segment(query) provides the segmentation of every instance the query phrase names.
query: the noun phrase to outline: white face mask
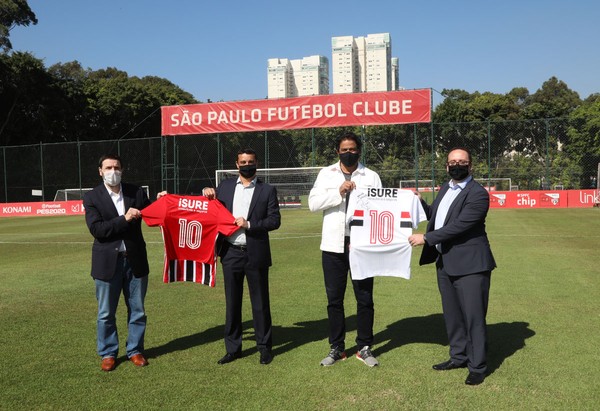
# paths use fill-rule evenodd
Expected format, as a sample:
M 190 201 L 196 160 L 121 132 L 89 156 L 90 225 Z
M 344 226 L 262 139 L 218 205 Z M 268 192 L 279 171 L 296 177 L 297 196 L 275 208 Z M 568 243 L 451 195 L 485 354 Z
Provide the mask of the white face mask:
M 103 179 L 106 185 L 111 186 L 111 187 L 118 186 L 121 182 L 121 178 L 122 172 L 120 171 L 114 170 L 110 170 L 103 173 Z

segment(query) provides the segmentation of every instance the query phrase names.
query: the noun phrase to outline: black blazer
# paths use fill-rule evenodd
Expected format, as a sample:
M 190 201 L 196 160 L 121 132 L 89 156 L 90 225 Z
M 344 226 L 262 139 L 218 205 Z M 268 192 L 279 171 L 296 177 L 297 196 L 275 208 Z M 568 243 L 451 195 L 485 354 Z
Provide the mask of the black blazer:
M 447 273 L 452 276 L 457 276 L 493 270 L 496 266 L 485 229 L 485 220 L 489 207 L 489 194 L 477 181 L 471 180 L 455 199 L 449 210 L 443 227 L 434 231 L 436 213 L 441 200 L 449 188 L 449 182 L 445 183 L 431 206 L 421 201 L 429 220 L 426 231 L 427 242 L 424 246 L 420 260 L 420 265 L 436 262 L 439 253 L 434 245 L 440 243 L 444 266 Z
M 146 247 L 141 228 L 141 219 L 133 220 L 128 223 L 124 216 L 119 216 L 105 185 L 101 184 L 85 194 L 83 200 L 86 223 L 94 239 L 92 250 L 92 263 L 91 276 L 96 279 L 109 280 L 113 277 L 116 268 L 119 248 L 122 239 L 125 243 L 129 262 L 136 277 L 148 276 L 149 270 Z M 131 207 L 141 210 L 151 203 L 143 189 L 135 185 L 122 183 L 121 187 L 123 194 L 125 213 Z
M 281 223 L 281 219 L 276 188 L 257 179 L 250 205 L 247 219 L 250 223 L 250 229 L 246 230 L 246 235 L 249 263 L 253 268 L 268 267 L 272 264 L 268 232 L 279 228 Z M 237 182 L 237 178 L 231 178 L 221 182 L 216 191 L 218 200 L 222 202 L 227 209 L 232 213 L 233 205 L 233 199 Z M 219 247 L 219 254 L 222 258 L 228 247 L 225 241 Z M 224 239 L 220 236 L 221 241 Z

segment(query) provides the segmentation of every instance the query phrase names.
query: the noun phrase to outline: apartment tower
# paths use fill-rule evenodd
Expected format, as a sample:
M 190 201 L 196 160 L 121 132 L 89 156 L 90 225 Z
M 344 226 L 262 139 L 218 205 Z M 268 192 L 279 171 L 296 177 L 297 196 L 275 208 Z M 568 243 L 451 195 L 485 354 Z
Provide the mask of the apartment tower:
M 315 55 L 300 59 L 292 60 L 281 58 L 276 58 L 268 59 L 268 98 L 282 98 L 329 94 L 329 63 L 327 57 Z
M 341 36 L 332 38 L 332 71 L 333 93 L 345 93 L 379 91 L 389 91 L 398 89 L 398 58 L 391 58 L 391 38 L 389 33 L 381 33 L 379 34 L 370 34 L 365 37 Z

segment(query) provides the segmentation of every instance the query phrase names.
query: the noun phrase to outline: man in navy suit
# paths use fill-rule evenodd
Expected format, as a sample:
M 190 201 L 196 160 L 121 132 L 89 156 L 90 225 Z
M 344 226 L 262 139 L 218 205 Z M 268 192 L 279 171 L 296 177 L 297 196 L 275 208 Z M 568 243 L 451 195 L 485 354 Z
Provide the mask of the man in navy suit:
M 149 268 L 145 243 L 141 228 L 141 210 L 150 203 L 145 191 L 137 186 L 121 182 L 123 166 L 119 155 L 104 155 L 99 159 L 98 171 L 104 182 L 83 196 L 86 223 L 93 237 L 91 274 L 95 282 L 98 305 L 97 328 L 97 352 L 102 357 L 101 370 L 111 371 L 115 368 L 119 347 L 119 343 L 115 316 L 120 296 L 123 292 L 128 311 L 128 334 L 126 346 L 127 357 L 137 366 L 144 366 L 148 364 L 143 354 L 146 319 L 144 301 L 148 283 Z
M 281 219 L 276 188 L 257 179 L 256 172 L 258 164 L 255 151 L 250 148 L 238 151 L 236 165 L 240 176 L 221 182 L 216 190 L 212 188 L 203 188 L 203 195 L 209 198 L 218 198 L 236 218 L 236 223 L 240 228 L 232 235 L 224 239 L 220 245 L 219 253 L 223 270 L 226 301 L 225 341 L 226 353 L 217 364 L 225 364 L 233 361 L 241 356 L 242 342 L 242 299 L 245 276 L 247 280 L 251 303 L 256 342 L 260 355 L 260 363 L 266 365 L 272 361 L 272 324 L 270 308 L 268 276 L 269 268 L 272 264 L 268 232 L 279 228 Z
M 408 238 L 412 246 L 424 245 L 420 261 L 420 265 L 436 262 L 438 287 L 441 295 L 443 312 L 450 349 L 450 359 L 442 363 L 434 365 L 433 369 L 440 371 L 468 367 L 469 373 L 465 381 L 467 385 L 477 385 L 483 382 L 487 371 L 486 356 L 487 343 L 486 324 L 491 272 L 496 266 L 485 229 L 485 221 L 489 206 L 489 193 L 478 183 L 473 180 L 471 156 L 468 150 L 462 147 L 452 149 L 448 154 L 446 167 L 451 179 L 441 187 L 440 192 L 430 207 L 422 200 L 429 222 L 425 234 L 414 234 Z

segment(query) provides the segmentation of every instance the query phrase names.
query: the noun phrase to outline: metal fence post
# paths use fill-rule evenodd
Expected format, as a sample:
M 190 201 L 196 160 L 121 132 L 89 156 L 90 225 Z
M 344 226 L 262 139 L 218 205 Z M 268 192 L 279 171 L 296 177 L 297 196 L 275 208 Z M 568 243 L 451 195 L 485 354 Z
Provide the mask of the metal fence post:
M 417 125 L 413 123 L 413 131 L 414 153 L 414 157 L 415 179 L 415 183 L 417 191 L 418 191 L 419 187 L 419 155 L 418 151 L 417 134 Z
M 265 157 L 264 164 L 265 168 L 269 168 L 269 152 L 268 135 L 266 129 L 264 132 L 264 137 L 265 153 Z
M 491 161 L 491 126 L 489 118 L 485 121 L 487 121 L 487 125 L 488 151 L 488 190 L 492 189 L 491 188 L 491 168 L 492 170 Z
M 311 166 L 314 167 L 315 165 L 316 160 L 315 145 L 314 132 L 314 128 L 311 128 L 311 153 L 312 161 Z
M 45 201 L 44 184 L 44 170 L 43 151 L 43 144 L 44 143 L 40 142 L 40 163 L 41 183 L 42 197 L 42 201 Z
M 431 138 L 431 172 L 432 188 L 433 198 L 435 199 L 436 195 L 435 188 L 435 138 L 434 121 L 430 122 Z
M 542 185 L 541 189 L 549 189 L 552 187 L 550 186 L 549 171 L 549 123 L 548 119 L 544 119 L 545 127 L 545 147 L 546 151 L 545 160 L 545 181 L 548 186 L 547 188 Z
M 79 181 L 80 197 L 83 198 L 82 187 L 82 178 L 81 157 L 81 143 L 78 137 L 77 140 L 77 144 L 78 164 L 78 177 Z
M 217 140 L 217 168 L 219 169 L 223 169 L 223 155 L 221 142 L 220 138 L 220 134 L 216 134 Z M 216 180 L 215 182 L 215 186 L 217 184 Z
M 5 195 L 5 202 L 8 202 L 8 191 L 7 176 L 6 157 L 6 147 L 3 147 L 3 159 L 4 185 L 5 191 L 4 189 Z

